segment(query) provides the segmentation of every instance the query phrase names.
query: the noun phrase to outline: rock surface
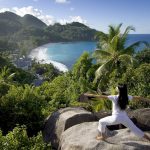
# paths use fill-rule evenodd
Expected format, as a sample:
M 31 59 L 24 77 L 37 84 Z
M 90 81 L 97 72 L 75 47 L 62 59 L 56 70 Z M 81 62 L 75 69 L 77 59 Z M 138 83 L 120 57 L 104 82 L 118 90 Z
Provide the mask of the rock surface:
M 58 147 L 61 135 L 65 130 L 73 126 L 81 123 L 86 122 L 96 121 L 95 116 L 90 112 L 89 112 L 82 108 L 78 107 L 72 108 L 73 107 L 69 107 L 67 108 L 61 109 L 56 112 L 55 112 L 50 116 L 46 119 L 43 129 L 43 137 L 44 141 L 48 143 L 51 142 L 52 146 L 57 149 Z
M 150 108 L 147 108 L 143 109 L 138 109 L 133 111 L 129 111 L 128 114 L 130 117 L 135 118 L 136 118 L 137 124 L 138 127 L 145 131 L 149 131 L 150 129 Z
M 145 108 L 141 109 L 133 110 L 128 109 L 127 111 L 128 115 L 130 118 L 134 123 L 135 124 L 141 129 L 145 131 L 150 131 L 150 108 Z M 99 111 L 101 112 L 94 113 L 94 114 L 97 119 L 97 121 L 102 118 L 105 117 L 110 116 L 111 114 L 111 112 L 109 111 Z M 111 130 L 114 130 L 124 128 L 123 124 L 122 126 L 115 125 L 113 126 L 109 126 L 107 127 Z
M 109 134 L 112 136 L 105 141 L 97 141 L 95 138 L 98 133 L 97 129 L 98 123 L 99 122 L 85 122 L 87 123 L 82 123 L 74 126 L 64 131 L 61 137 L 59 148 L 59 150 L 142 150 L 150 150 L 150 143 L 147 142 L 140 138 L 136 136 L 127 129 L 123 129 L 115 131 L 109 131 Z M 149 133 L 147 132 L 149 135 L 150 137 L 150 131 Z

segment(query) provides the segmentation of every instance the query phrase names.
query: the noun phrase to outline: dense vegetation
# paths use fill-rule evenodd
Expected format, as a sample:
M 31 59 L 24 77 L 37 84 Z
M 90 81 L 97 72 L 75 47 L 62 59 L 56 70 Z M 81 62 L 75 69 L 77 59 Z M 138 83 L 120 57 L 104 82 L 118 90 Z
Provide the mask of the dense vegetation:
M 4 57 L 0 57 L 0 126 L 1 130 L 0 135 L 0 149 L 51 149 L 50 145 L 44 144 L 42 140 L 41 131 L 44 120 L 49 114 L 60 108 L 71 106 L 81 106 L 91 111 L 98 111 L 102 109 L 111 109 L 111 102 L 107 101 L 92 99 L 94 100 L 87 103 L 79 102 L 79 96 L 85 92 L 97 93 L 101 94 L 105 92 L 109 94 L 114 93 L 114 89 L 117 83 L 127 83 L 129 90 L 129 94 L 150 98 L 150 61 L 150 49 L 146 48 L 137 53 L 136 53 L 135 49 L 140 43 L 140 42 L 133 44 L 126 48 L 124 45 L 126 41 L 126 36 L 132 27 L 128 27 L 124 34 L 120 33 L 121 24 L 116 27 L 110 26 L 109 35 L 101 32 L 97 35 L 99 40 L 98 49 L 92 56 L 86 52 L 81 55 L 69 72 L 65 73 L 60 72 L 50 64 L 45 65 L 34 63 L 29 71 L 24 71 L 15 67 Z M 150 107 L 150 100 L 144 101 L 141 99 L 140 101 L 132 102 L 130 105 L 133 109 L 146 107 Z M 42 76 L 44 80 L 43 84 L 37 87 L 32 84 L 36 73 Z M 95 64 L 92 63 L 96 60 Z
M 19 126 L 12 129 L 14 130 L 10 132 L 5 136 L 3 136 L 1 130 L 0 133 L 0 149 L 3 150 L 12 150 L 10 149 L 17 150 L 51 150 L 51 146 L 47 144 L 43 143 L 42 134 L 40 133 L 35 137 L 36 136 L 32 137 L 28 137 L 26 130 L 27 129 L 23 126 L 19 127 Z

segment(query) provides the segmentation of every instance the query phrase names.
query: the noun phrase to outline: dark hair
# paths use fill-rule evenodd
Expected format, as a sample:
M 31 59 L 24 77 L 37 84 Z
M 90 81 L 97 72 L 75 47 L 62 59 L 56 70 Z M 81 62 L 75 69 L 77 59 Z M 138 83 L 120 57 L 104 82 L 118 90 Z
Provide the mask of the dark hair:
M 127 85 L 125 84 L 122 84 L 118 85 L 119 94 L 118 99 L 118 106 L 119 106 L 121 110 L 125 110 L 128 104 L 128 98 Z

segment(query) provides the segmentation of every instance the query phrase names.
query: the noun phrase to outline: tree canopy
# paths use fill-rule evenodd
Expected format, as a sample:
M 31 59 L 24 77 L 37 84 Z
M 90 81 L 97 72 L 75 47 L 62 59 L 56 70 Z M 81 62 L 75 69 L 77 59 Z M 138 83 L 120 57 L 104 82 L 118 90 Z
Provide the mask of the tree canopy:
M 107 76 L 115 69 L 117 69 L 117 76 L 123 72 L 128 65 L 133 63 L 133 56 L 135 53 L 136 48 L 142 43 L 146 43 L 141 41 L 132 44 L 126 47 L 126 43 L 128 35 L 128 34 L 131 30 L 135 31 L 134 27 L 130 26 L 127 27 L 123 33 L 121 33 L 121 30 L 122 24 L 117 25 L 119 26 L 114 26 L 110 25 L 109 28 L 108 34 L 107 34 L 103 32 L 98 32 L 96 37 L 99 39 L 99 42 L 97 46 L 97 50 L 93 53 L 93 57 L 95 57 L 97 61 L 97 64 L 99 64 L 99 67 L 96 72 L 96 81 L 99 77 L 100 78 L 103 76 Z

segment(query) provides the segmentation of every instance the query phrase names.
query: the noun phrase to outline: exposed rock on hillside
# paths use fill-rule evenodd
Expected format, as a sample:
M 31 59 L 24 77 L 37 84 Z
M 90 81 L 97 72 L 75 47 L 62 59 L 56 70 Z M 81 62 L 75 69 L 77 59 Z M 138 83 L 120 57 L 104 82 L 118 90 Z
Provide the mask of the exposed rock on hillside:
M 130 129 L 121 129 L 123 127 L 119 125 L 113 126 L 108 126 L 108 132 L 107 132 L 110 137 L 105 141 L 97 141 L 95 138 L 98 133 L 97 127 L 98 125 L 98 120 L 104 117 L 111 115 L 111 112 L 103 111 L 96 113 L 93 114 L 80 107 L 75 107 L 73 108 L 69 107 L 67 108 L 61 109 L 56 112 L 55 112 L 50 116 L 47 118 L 43 129 L 43 137 L 45 142 L 51 142 L 52 146 L 56 149 L 63 150 L 98 150 L 102 149 L 107 150 L 148 150 L 150 149 L 150 143 L 147 142 L 134 135 L 133 133 L 128 130 Z M 130 117 L 134 123 L 143 129 L 146 130 L 150 137 L 150 129 L 149 131 L 150 120 L 149 113 L 150 115 L 150 110 L 149 108 L 147 109 L 141 109 L 133 111 L 129 111 L 128 113 Z M 117 130 L 115 129 L 120 129 L 122 130 Z
M 85 122 L 89 122 L 94 121 L 96 120 L 94 115 L 90 112 L 89 112 L 82 108 L 73 108 L 67 107 L 69 108 L 60 109 L 59 111 L 55 112 L 49 117 L 46 120 L 43 131 L 43 137 L 45 142 L 51 142 L 54 147 L 57 148 L 58 146 L 61 135 L 65 130 L 77 124 L 79 124 Z
M 131 132 L 127 129 L 124 129 L 110 132 L 108 133 L 112 136 L 105 141 L 97 141 L 95 138 L 98 132 L 97 130 L 98 122 L 87 122 L 85 123 L 79 124 L 72 127 L 63 132 L 62 136 L 61 137 L 60 145 L 59 149 L 62 150 L 142 150 L 149 150 L 150 148 L 150 143 L 146 142 L 136 136 Z
M 137 124 L 137 126 L 141 128 L 141 129 L 146 131 L 150 131 L 150 108 L 146 108 L 144 109 L 138 109 L 133 111 L 129 111 L 128 113 L 130 117 L 135 118 L 136 118 Z

